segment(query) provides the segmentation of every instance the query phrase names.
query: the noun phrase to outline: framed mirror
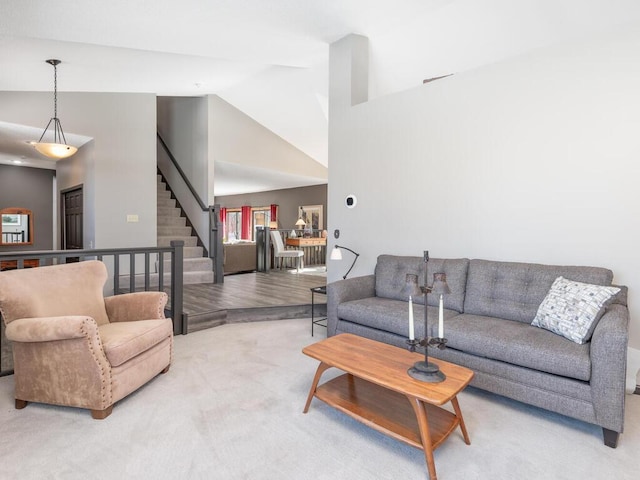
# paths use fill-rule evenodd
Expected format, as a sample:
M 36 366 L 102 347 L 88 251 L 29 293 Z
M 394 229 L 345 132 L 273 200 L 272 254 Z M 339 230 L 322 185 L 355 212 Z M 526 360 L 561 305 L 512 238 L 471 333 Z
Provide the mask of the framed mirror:
M 6 208 L 0 210 L 1 221 L 0 226 L 0 245 L 28 245 L 33 244 L 34 235 L 33 220 L 33 212 L 28 209 L 16 207 Z

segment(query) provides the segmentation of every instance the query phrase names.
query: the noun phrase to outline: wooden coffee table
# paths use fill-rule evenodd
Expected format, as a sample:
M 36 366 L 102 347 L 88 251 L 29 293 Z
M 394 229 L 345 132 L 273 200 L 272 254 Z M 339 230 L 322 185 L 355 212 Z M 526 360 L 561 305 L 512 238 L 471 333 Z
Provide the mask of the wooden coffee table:
M 351 334 L 340 334 L 303 348 L 303 353 L 320 361 L 304 409 L 306 414 L 314 396 L 365 424 L 379 431 L 424 451 L 429 476 L 431 480 L 437 479 L 433 455 L 433 451 L 459 426 L 466 445 L 470 442 L 458 401 L 456 396 L 469 384 L 474 374 L 470 369 L 429 357 L 430 361 L 439 365 L 441 370 L 446 376 L 446 380 L 440 383 L 426 383 L 411 378 L 406 371 L 417 361 L 425 359 L 423 355 Z M 319 380 L 323 373 L 332 366 L 346 373 L 320 385 Z M 449 402 L 453 406 L 454 413 L 439 407 Z

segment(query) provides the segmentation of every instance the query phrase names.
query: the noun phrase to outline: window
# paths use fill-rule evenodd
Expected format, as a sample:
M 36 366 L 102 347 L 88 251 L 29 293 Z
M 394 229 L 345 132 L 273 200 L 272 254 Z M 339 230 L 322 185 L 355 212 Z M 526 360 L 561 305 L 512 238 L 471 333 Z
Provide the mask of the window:
M 225 231 L 226 235 L 225 236 L 227 241 L 235 241 L 241 239 L 241 228 L 242 214 L 240 210 L 233 210 L 229 209 L 226 214 Z
M 252 230 L 252 240 L 256 240 L 256 231 L 258 226 L 262 226 L 268 228 L 270 221 L 270 208 L 256 208 L 252 210 L 253 217 Z
M 229 242 L 237 241 L 241 239 L 242 229 L 242 211 L 238 208 L 227 209 L 225 224 L 225 239 Z M 269 227 L 270 219 L 270 207 L 256 207 L 251 209 L 251 239 L 249 240 L 255 241 L 256 237 L 256 232 L 257 226 Z

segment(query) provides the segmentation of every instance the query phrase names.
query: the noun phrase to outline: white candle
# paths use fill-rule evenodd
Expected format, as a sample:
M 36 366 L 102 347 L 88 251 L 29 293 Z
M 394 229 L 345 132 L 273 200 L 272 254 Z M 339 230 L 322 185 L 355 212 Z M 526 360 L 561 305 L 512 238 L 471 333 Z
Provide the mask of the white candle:
M 410 341 L 415 339 L 414 324 L 413 309 L 412 298 L 413 297 L 409 296 L 409 337 Z
M 443 312 L 443 296 L 441 293 L 439 301 L 439 314 L 438 333 L 438 337 L 440 338 L 444 338 L 444 333 Z

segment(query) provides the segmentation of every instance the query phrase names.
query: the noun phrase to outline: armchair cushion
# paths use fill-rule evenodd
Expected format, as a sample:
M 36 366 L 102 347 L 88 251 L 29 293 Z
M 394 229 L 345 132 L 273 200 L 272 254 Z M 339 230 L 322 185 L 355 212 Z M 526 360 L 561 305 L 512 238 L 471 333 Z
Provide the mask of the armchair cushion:
M 99 331 L 104 351 L 112 367 L 117 367 L 138 355 L 148 350 L 157 344 L 172 336 L 173 331 L 172 324 L 170 319 L 154 319 L 152 320 L 141 320 L 133 322 L 119 322 L 103 325 L 99 327 Z

